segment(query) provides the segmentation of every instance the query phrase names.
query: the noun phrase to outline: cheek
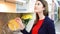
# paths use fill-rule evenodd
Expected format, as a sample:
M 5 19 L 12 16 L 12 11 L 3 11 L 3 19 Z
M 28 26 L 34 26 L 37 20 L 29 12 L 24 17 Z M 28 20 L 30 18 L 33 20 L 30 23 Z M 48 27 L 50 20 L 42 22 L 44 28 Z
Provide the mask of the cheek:
M 38 10 L 41 9 L 41 6 L 36 6 L 35 5 L 34 10 Z
M 40 5 L 38 8 L 39 11 L 42 11 L 43 9 L 42 5 L 41 7 Z
M 35 6 L 34 11 L 37 12 L 41 12 L 43 10 L 43 6 L 39 5 L 41 6 Z

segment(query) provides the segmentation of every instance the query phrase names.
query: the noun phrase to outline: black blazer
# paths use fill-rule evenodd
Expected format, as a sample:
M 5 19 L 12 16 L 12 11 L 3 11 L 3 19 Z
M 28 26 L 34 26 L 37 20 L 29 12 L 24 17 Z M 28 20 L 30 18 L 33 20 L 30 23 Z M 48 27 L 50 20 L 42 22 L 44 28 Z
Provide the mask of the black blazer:
M 55 30 L 54 21 L 50 19 L 50 18 L 46 16 L 43 23 L 41 27 L 38 31 L 38 34 L 55 34 Z M 24 34 L 31 34 L 32 33 L 32 29 L 30 32 L 28 32 L 24 29 L 23 31 L 20 31 Z M 33 28 L 33 27 L 32 26 L 32 28 Z

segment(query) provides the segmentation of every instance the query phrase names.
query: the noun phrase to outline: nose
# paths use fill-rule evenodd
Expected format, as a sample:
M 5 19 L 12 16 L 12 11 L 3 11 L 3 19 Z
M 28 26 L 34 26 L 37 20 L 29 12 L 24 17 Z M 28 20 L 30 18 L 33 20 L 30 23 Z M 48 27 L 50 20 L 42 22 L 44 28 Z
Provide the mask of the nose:
M 37 5 L 36 6 L 35 4 L 34 9 L 37 9 Z

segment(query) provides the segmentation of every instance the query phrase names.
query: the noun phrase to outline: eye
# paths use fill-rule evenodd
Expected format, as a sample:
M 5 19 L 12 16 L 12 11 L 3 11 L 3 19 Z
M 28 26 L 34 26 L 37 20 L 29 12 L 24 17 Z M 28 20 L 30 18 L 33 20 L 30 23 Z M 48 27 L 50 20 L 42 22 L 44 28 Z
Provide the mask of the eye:
M 41 5 L 38 3 L 36 4 L 34 5 Z
M 39 3 L 36 5 L 41 5 Z

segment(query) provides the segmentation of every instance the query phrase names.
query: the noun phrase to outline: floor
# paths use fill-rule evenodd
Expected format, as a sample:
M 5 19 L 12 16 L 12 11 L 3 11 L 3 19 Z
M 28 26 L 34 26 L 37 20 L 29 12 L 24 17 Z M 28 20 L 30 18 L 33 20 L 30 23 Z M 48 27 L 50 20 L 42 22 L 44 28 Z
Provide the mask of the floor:
M 55 23 L 56 34 L 60 34 L 60 20 Z

